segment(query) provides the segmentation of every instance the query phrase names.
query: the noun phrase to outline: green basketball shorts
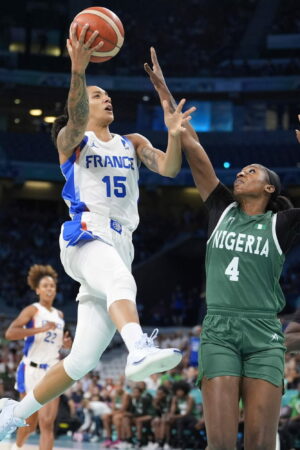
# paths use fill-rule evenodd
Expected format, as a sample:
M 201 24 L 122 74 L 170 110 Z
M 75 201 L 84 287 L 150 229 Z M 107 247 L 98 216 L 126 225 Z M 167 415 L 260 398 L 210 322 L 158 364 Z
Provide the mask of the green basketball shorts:
M 257 311 L 250 312 L 209 310 L 204 320 L 201 338 L 201 345 L 199 351 L 199 374 L 198 381 L 200 386 L 203 377 L 210 378 L 227 375 L 263 379 L 277 386 L 283 386 L 285 345 L 281 324 L 274 314 L 264 313 Z

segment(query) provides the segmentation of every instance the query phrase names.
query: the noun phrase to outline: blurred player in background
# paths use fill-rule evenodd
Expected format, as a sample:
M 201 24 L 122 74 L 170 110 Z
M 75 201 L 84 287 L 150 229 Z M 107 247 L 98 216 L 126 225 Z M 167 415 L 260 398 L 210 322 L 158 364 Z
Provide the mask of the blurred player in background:
M 279 195 L 281 189 L 279 177 L 275 172 L 259 164 L 251 164 L 245 167 L 237 174 L 234 184 L 233 194 L 219 181 L 208 157 L 200 143 L 197 135 L 188 123 L 187 132 L 182 134 L 182 143 L 198 190 L 209 212 L 209 225 L 206 258 L 206 298 L 208 311 L 203 324 L 199 357 L 200 374 L 199 379 L 203 396 L 204 413 L 209 449 L 234 449 L 236 444 L 239 416 L 239 398 L 243 397 L 245 420 L 245 448 L 271 450 L 275 448 L 283 384 L 285 347 L 281 324 L 276 315 L 283 309 L 285 302 L 279 283 L 279 279 L 286 253 L 292 245 L 295 235 L 300 230 L 300 209 L 293 208 L 288 199 Z M 145 63 L 145 69 L 159 95 L 161 102 L 166 101 L 175 108 L 176 104 L 166 84 L 153 47 L 151 53 L 153 69 Z
M 141 161 L 151 170 L 164 176 L 175 177 L 180 169 L 182 160 L 180 136 L 195 107 L 182 114 L 183 99 L 171 114 L 167 102 L 163 105 L 165 122 L 168 129 L 168 143 L 166 152 L 155 149 L 147 139 L 138 134 L 131 134 L 123 137 L 110 132 L 109 127 L 114 118 L 111 100 L 107 92 L 96 86 L 86 87 L 85 72 L 92 53 L 100 47 L 102 43 L 94 46 L 93 42 L 97 35 L 95 31 L 85 43 L 88 25 L 84 26 L 78 40 L 76 36 L 76 22 L 71 27 L 67 46 L 71 61 L 71 82 L 65 114 L 57 119 L 53 128 L 53 138 L 58 150 L 61 169 L 66 179 L 63 196 L 68 205 L 72 220 L 63 225 L 60 240 L 62 262 L 67 273 L 81 284 L 78 296 L 78 319 L 75 337 L 71 353 L 61 362 L 48 372 L 46 376 L 19 404 L 7 399 L 2 400 L 0 420 L 0 439 L 17 426 L 22 426 L 25 419 L 61 393 L 96 366 L 102 354 L 110 342 L 117 327 L 129 351 L 125 374 L 134 381 L 142 380 L 151 374 L 171 369 L 181 361 L 182 355 L 179 349 L 159 349 L 153 344 L 157 331 L 149 337 L 141 330 L 136 305 L 136 285 L 131 273 L 131 265 L 133 257 L 132 233 L 138 225 L 138 169 Z
M 63 313 L 52 306 L 56 296 L 57 280 L 57 272 L 49 265 L 33 265 L 29 270 L 27 281 L 30 288 L 36 292 L 39 300 L 23 309 L 19 315 L 10 325 L 5 334 L 7 340 L 17 340 L 24 339 L 23 357 L 17 369 L 15 387 L 22 399 L 42 379 L 49 368 L 58 362 L 61 346 L 71 348 L 71 341 L 67 331 L 64 335 L 64 324 Z M 31 432 L 35 431 L 38 422 L 40 432 L 40 449 L 49 450 L 53 449 L 54 437 L 53 429 L 60 399 L 56 398 L 28 418 L 26 422 L 29 426 L 18 429 L 15 443 L 11 450 L 22 448 Z

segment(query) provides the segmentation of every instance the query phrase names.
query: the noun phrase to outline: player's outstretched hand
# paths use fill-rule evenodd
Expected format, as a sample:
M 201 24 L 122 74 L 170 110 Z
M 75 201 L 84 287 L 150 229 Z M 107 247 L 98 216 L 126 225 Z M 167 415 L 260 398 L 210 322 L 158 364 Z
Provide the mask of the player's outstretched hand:
M 144 68 L 148 75 L 154 87 L 157 91 L 162 88 L 167 88 L 163 73 L 157 58 L 156 52 L 153 46 L 150 49 L 151 60 L 152 62 L 152 70 L 148 63 L 144 63 Z
M 86 34 L 88 30 L 89 26 L 88 24 L 84 25 L 78 39 L 76 32 L 78 26 L 76 22 L 73 22 L 70 28 L 69 39 L 67 39 L 67 49 L 71 59 L 72 63 L 72 70 L 83 72 L 86 68 L 90 60 L 90 58 L 93 52 L 99 50 L 103 46 L 104 42 L 102 41 L 97 44 L 98 45 L 93 45 L 94 40 L 98 37 L 98 31 L 94 31 L 88 40 L 85 43 Z
M 171 111 L 169 103 L 165 99 L 162 104 L 164 112 L 164 118 L 165 124 L 169 131 L 172 136 L 176 136 L 182 132 L 186 132 L 186 128 L 183 126 L 191 119 L 191 115 L 196 109 L 196 107 L 191 107 L 186 111 L 182 113 L 182 109 L 186 101 L 185 99 L 182 99 L 176 107 L 175 111 Z
M 300 143 L 300 132 L 297 128 L 295 131 L 296 131 L 296 136 L 299 143 Z M 300 121 L 300 115 L 299 113 L 298 117 L 299 123 Z

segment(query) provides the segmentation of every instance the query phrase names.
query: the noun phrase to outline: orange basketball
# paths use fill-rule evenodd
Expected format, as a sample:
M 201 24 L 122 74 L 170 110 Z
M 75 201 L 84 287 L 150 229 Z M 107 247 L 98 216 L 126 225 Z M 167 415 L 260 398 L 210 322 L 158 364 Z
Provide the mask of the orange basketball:
M 78 24 L 77 29 L 77 37 L 79 38 L 82 28 L 85 24 L 89 24 L 89 28 L 86 34 L 86 41 L 91 36 L 94 31 L 98 31 L 99 34 L 92 44 L 94 46 L 101 41 L 105 42 L 103 45 L 98 51 L 93 52 L 90 61 L 99 63 L 107 61 L 116 55 L 122 47 L 124 40 L 124 29 L 122 23 L 116 14 L 104 7 L 90 7 L 76 14 L 74 20 Z

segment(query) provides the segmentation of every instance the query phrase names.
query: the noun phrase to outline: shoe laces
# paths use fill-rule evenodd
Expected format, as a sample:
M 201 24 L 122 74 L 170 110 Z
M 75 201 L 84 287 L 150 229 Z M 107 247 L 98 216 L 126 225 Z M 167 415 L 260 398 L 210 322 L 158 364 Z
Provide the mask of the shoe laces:
M 147 347 L 158 347 L 158 346 L 154 344 L 154 340 L 155 340 L 157 336 L 159 331 L 157 327 L 156 330 L 155 328 L 149 337 L 147 334 L 148 333 L 143 333 L 143 334 L 139 340 L 137 341 L 135 345 L 137 349 L 141 349 Z

